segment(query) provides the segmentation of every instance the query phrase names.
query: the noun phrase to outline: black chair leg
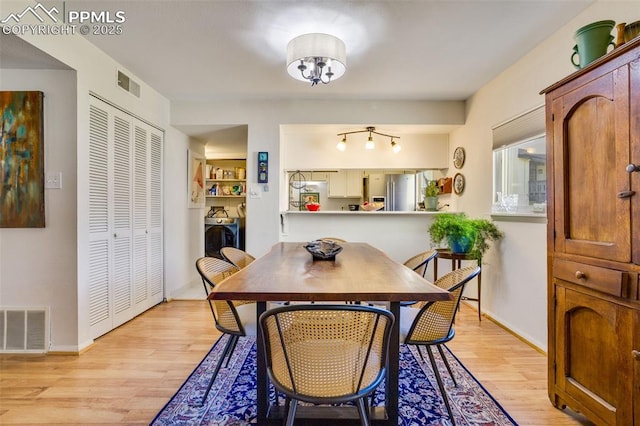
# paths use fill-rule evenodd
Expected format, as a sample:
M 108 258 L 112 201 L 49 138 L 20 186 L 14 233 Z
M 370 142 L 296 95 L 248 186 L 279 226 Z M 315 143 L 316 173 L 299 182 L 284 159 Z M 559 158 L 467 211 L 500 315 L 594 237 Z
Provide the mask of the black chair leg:
M 228 368 L 231 356 L 235 350 L 235 348 L 239 339 L 239 337 L 238 336 L 234 336 L 235 338 L 233 344 L 233 345 L 227 355 L 227 360 L 225 366 L 225 368 Z
M 370 425 L 368 413 L 368 408 L 366 402 L 365 404 L 366 397 L 362 397 L 364 398 L 359 398 L 356 402 L 356 403 L 360 417 L 361 423 L 362 426 L 368 426 Z
M 229 338 L 217 363 L 211 378 L 208 385 L 207 389 L 201 401 L 201 405 L 205 405 L 204 404 L 212 386 L 226 356 L 229 355 L 229 352 L 232 347 L 235 347 L 236 341 L 237 343 L 238 336 L 234 335 L 229 335 Z
M 454 418 L 447 395 L 440 375 L 432 352 L 430 347 L 427 347 L 427 353 L 429 357 L 433 370 L 434 374 L 436 378 L 441 395 L 446 407 L 449 416 L 452 424 L 455 426 L 455 422 Z
M 424 357 L 421 351 L 421 347 L 422 346 L 418 345 L 416 346 L 421 359 L 424 363 L 425 360 Z
M 452 379 L 455 387 L 459 386 L 458 385 L 449 363 L 445 355 L 441 346 L 442 345 L 436 345 L 437 348 L 450 376 Z
M 287 411 L 286 426 L 293 426 L 294 424 L 295 418 L 295 414 L 297 410 L 297 401 L 293 399 L 289 401 L 289 406 Z

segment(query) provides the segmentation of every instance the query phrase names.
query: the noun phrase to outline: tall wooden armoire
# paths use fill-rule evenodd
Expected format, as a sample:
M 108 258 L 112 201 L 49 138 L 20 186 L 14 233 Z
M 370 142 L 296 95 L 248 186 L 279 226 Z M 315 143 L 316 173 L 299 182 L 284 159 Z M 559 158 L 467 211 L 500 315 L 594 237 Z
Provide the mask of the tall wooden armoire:
M 546 96 L 548 195 L 548 317 L 549 397 L 556 408 L 568 407 L 582 413 L 596 423 L 606 425 L 640 425 L 640 58 L 640 38 L 636 38 L 543 91 Z

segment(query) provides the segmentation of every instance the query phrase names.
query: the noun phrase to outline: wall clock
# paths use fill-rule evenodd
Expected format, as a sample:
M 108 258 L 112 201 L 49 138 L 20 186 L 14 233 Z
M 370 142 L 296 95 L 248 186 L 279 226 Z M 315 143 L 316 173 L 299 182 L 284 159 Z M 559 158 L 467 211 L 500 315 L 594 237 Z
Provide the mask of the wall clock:
M 454 150 L 453 159 L 453 163 L 456 168 L 459 169 L 464 165 L 465 159 L 465 152 L 464 148 L 460 147 L 458 147 Z
M 460 173 L 457 173 L 454 177 L 453 183 L 453 187 L 455 194 L 459 195 L 464 191 L 465 185 L 465 180 L 464 176 Z

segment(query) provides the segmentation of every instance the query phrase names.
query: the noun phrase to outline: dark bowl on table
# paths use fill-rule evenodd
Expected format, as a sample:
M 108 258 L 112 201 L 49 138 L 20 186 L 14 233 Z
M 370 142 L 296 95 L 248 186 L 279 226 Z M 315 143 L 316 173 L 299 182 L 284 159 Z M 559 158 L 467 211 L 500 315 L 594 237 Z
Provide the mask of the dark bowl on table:
M 314 260 L 334 260 L 337 254 L 342 251 L 343 247 L 338 244 L 334 242 L 323 240 L 316 240 L 307 243 L 304 247 L 312 256 Z

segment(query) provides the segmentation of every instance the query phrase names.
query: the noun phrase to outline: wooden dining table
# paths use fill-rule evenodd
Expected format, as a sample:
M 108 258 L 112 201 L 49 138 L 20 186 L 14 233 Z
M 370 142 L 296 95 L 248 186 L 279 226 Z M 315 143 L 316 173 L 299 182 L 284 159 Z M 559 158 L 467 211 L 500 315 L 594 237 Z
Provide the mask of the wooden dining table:
M 392 328 L 385 386 L 385 407 L 371 407 L 370 413 L 372 424 L 398 425 L 399 369 L 399 318 L 401 301 L 425 301 L 448 300 L 452 297 L 450 293 L 435 286 L 410 269 L 388 257 L 385 253 L 366 243 L 340 243 L 343 249 L 334 260 L 314 260 L 304 247 L 305 242 L 281 242 L 274 245 L 269 252 L 238 272 L 219 283 L 209 295 L 210 300 L 256 300 L 258 317 L 267 309 L 267 302 L 283 301 L 302 302 L 317 302 L 361 301 L 386 303 L 396 319 Z M 268 394 L 269 385 L 264 354 L 264 343 L 258 326 L 257 347 L 257 424 L 280 424 L 285 414 L 283 406 L 270 406 Z M 331 418 L 331 424 L 348 423 L 358 419 L 356 407 L 316 407 L 300 406 L 295 418 L 320 419 Z

